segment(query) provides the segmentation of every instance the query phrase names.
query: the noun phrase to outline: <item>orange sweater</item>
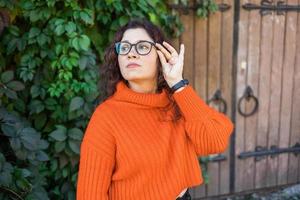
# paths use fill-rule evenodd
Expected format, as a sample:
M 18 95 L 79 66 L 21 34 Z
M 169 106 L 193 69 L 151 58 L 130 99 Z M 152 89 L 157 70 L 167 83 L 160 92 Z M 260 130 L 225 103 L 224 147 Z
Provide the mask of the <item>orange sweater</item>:
M 114 95 L 99 105 L 94 112 L 87 127 L 80 149 L 80 160 L 77 187 L 77 200 L 131 200 L 135 199 L 144 200 L 175 200 L 179 193 L 185 188 L 201 184 L 203 180 L 197 156 L 219 153 L 227 149 L 229 138 L 233 130 L 233 124 L 228 117 L 205 104 L 190 85 L 173 95 L 184 117 L 175 123 L 169 120 L 173 112 L 169 111 L 165 112 L 160 109 L 169 103 L 166 91 L 154 94 L 137 93 L 129 88 L 121 80 L 117 85 L 117 89 Z

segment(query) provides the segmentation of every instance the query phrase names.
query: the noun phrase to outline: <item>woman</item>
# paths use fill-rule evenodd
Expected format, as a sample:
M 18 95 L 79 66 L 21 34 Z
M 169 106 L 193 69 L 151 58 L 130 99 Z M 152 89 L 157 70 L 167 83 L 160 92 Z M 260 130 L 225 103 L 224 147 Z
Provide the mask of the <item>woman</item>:
M 191 199 L 188 191 L 189 187 L 196 186 L 203 182 L 201 171 L 197 157 L 222 152 L 226 150 L 233 125 L 229 118 L 210 107 L 200 98 L 186 80 L 183 81 L 184 45 L 181 44 L 179 53 L 167 42 L 159 28 L 146 20 L 132 20 L 117 31 L 113 42 L 108 48 L 105 53 L 102 78 L 106 97 L 93 113 L 87 128 L 82 142 L 77 187 L 77 200 L 131 200 L 135 199 L 144 200 L 160 200 Z

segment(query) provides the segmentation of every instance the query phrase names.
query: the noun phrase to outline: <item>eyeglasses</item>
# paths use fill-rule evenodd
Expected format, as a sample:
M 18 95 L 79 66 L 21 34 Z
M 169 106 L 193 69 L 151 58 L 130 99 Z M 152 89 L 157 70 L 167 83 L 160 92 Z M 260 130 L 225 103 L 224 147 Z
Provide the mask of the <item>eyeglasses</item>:
M 115 43 L 115 49 L 117 53 L 117 54 L 122 55 L 126 55 L 131 51 L 132 47 L 132 46 L 136 46 L 135 47 L 136 52 L 140 55 L 145 55 L 149 54 L 152 48 L 152 46 L 155 46 L 155 43 L 148 41 L 143 40 L 136 43 L 137 44 L 132 44 L 128 42 L 122 41 L 124 42 L 119 42 Z

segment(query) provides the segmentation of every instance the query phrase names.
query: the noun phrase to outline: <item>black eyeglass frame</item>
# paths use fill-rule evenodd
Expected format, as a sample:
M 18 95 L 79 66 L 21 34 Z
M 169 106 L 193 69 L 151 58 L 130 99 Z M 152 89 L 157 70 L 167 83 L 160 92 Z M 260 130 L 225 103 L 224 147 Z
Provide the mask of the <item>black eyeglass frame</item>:
M 128 43 L 130 42 L 124 41 L 116 42 L 115 45 L 115 50 L 118 55 L 127 55 L 131 50 L 134 45 L 136 52 L 140 55 L 147 55 L 151 52 L 152 48 L 153 45 L 155 48 L 155 43 L 150 41 L 145 40 L 141 40 L 139 41 L 138 42 L 134 44 Z M 146 42 L 151 44 L 149 52 L 146 54 L 140 54 L 138 50 L 137 49 L 137 45 L 142 42 Z M 121 43 L 126 43 L 130 45 L 130 48 L 126 54 L 120 54 L 118 50 L 118 48 Z

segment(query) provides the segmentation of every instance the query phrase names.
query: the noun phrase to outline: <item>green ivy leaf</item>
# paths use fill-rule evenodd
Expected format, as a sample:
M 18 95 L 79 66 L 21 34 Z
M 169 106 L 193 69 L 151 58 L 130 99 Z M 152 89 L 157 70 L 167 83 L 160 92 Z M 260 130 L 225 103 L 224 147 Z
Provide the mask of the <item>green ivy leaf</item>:
M 94 22 L 93 23 L 93 18 L 92 16 L 93 14 L 91 10 L 85 9 L 85 11 L 81 11 L 80 13 L 80 17 L 82 21 L 83 21 L 87 24 L 93 24 Z
M 30 90 L 31 96 L 33 98 L 37 98 L 35 97 L 39 96 L 40 92 L 39 86 L 35 85 L 32 85 L 32 86 Z
M 54 31 L 56 35 L 60 36 L 61 35 L 65 32 L 65 29 L 63 25 L 58 25 L 55 29 Z
M 37 115 L 36 116 L 34 119 L 34 126 L 37 130 L 41 130 L 45 125 L 47 120 L 47 116 L 46 113 L 42 112 L 43 113 L 40 113 Z
M 8 83 L 7 86 L 8 87 L 13 90 L 16 91 L 20 91 L 24 89 L 25 87 L 23 83 L 19 81 L 12 81 Z
M 12 182 L 12 177 L 11 173 L 7 173 L 5 170 L 4 172 L 0 172 L 0 183 L 4 185 L 8 185 L 7 186 L 11 184 Z
M 23 8 L 25 10 L 31 10 L 35 8 L 35 6 L 33 2 L 29 1 L 21 1 L 20 4 L 21 8 Z
M 16 185 L 23 190 L 26 190 L 31 187 L 29 186 L 31 185 L 26 179 L 22 178 L 21 179 L 17 179 L 16 181 Z
M 76 24 L 73 22 L 68 22 L 65 27 L 65 29 L 69 34 L 76 31 Z
M 68 175 L 68 168 L 66 166 L 62 171 L 62 175 L 65 179 Z
M 47 149 L 49 145 L 49 143 L 45 140 L 40 140 L 38 144 L 38 148 L 42 150 L 43 149 Z
M 60 142 L 64 141 L 67 137 L 67 133 L 66 135 L 67 129 L 63 126 L 57 126 L 57 129 L 51 133 L 50 134 L 49 136 L 56 140 L 56 141 L 60 141 Z
M 129 20 L 128 16 L 123 16 L 119 18 L 119 22 L 120 26 L 122 26 L 126 24 Z
M 48 110 L 54 110 L 57 104 L 57 101 L 55 99 L 51 98 L 47 98 L 45 101 L 45 105 Z
M 14 101 L 14 106 L 16 109 L 18 111 L 22 113 L 25 113 L 26 107 L 26 106 L 23 100 L 19 98 Z
M 10 141 L 10 144 L 13 150 L 15 151 L 20 149 L 21 147 L 21 143 L 20 139 L 15 137 L 16 138 L 12 138 L 8 141 Z
M 55 172 L 56 171 L 58 167 L 58 163 L 56 159 L 54 159 L 50 161 L 51 163 L 51 168 L 50 166 L 51 172 Z
M 45 44 L 47 44 L 45 43 L 50 41 L 48 37 L 44 34 L 43 33 L 41 34 L 37 37 L 37 41 L 40 46 L 43 46 Z
M 87 56 L 84 56 L 80 58 L 78 62 L 79 66 L 81 70 L 84 70 L 87 66 L 89 59 Z
M 80 142 L 79 141 L 71 140 L 72 139 L 68 140 L 68 143 L 71 150 L 78 155 L 80 154 Z
M 22 129 L 19 134 L 20 136 L 21 141 L 26 148 L 30 150 L 34 150 L 38 149 L 38 143 L 40 139 L 40 135 L 34 129 L 30 127 L 25 127 L 27 128 Z
M 7 71 L 6 71 L 1 74 L 1 79 L 2 83 L 7 83 L 13 79 L 14 77 L 14 72 L 11 70 Z
M 9 33 L 17 37 L 21 36 L 20 35 L 20 30 L 17 26 L 13 25 L 8 28 Z
M 13 99 L 17 99 L 18 97 L 17 98 L 17 93 L 14 91 L 9 89 L 5 89 L 4 92 L 7 97 Z
M 73 51 L 72 51 L 69 53 L 70 57 L 77 59 L 81 58 L 80 57 L 80 56 L 77 52 Z
M 12 53 L 14 50 L 15 52 L 15 50 L 17 46 L 17 44 L 19 40 L 18 38 L 12 38 L 14 39 L 10 40 L 7 46 L 7 53 L 8 55 Z
M 28 177 L 32 174 L 29 170 L 25 168 L 26 169 L 21 169 L 22 175 L 22 176 L 26 178 L 27 177 Z
M 73 128 L 68 131 L 68 136 L 73 139 L 76 140 L 82 140 L 83 134 L 82 130 L 78 128 Z
M 41 112 L 45 109 L 45 107 L 42 101 L 38 100 L 32 100 L 29 104 L 30 114 L 36 113 L 37 114 Z
M 85 35 L 81 35 L 78 42 L 81 49 L 87 51 L 90 45 L 90 41 L 89 37 Z
M 5 135 L 9 137 L 16 137 L 16 131 L 13 126 L 11 126 L 7 124 L 3 124 L 5 123 L 1 124 L 1 129 L 4 134 Z
M 56 154 L 57 153 L 59 153 L 65 149 L 66 143 L 65 141 L 60 142 L 59 140 L 58 142 L 56 142 L 54 146 Z
M 49 159 L 48 155 L 44 152 L 42 151 L 38 151 L 36 154 L 36 156 L 37 160 L 42 161 L 48 161 Z
M 49 7 L 54 7 L 54 6 L 56 2 L 56 0 L 46 0 L 48 8 Z
M 71 42 L 72 46 L 78 51 L 80 51 L 79 39 L 80 38 L 76 37 L 72 39 Z
M 40 29 L 36 27 L 32 27 L 29 32 L 29 38 L 33 38 L 40 34 L 41 32 L 41 30 Z
M 23 67 L 19 70 L 21 70 L 20 75 L 20 76 L 25 82 L 29 80 L 32 80 L 34 75 L 35 71 L 34 69 L 30 69 L 26 67 Z
M 81 97 L 77 97 L 79 96 L 75 97 L 71 100 L 71 102 L 69 107 L 69 111 L 71 112 L 78 109 L 83 106 L 84 102 L 84 99 Z

